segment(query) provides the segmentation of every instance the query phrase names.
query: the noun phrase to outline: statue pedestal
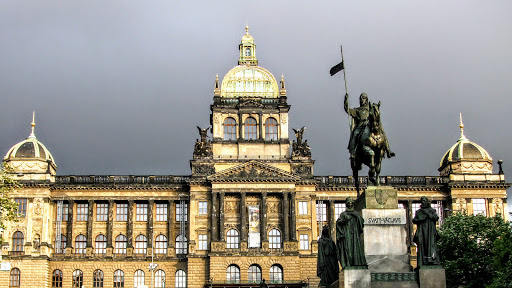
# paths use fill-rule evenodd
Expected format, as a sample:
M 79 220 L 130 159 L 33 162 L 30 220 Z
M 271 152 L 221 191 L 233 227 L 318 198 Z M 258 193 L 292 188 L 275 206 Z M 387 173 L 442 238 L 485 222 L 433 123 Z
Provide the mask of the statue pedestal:
M 339 287 L 342 288 L 371 288 L 371 275 L 369 269 L 349 269 L 345 269 L 340 272 L 340 276 Z
M 422 266 L 418 269 L 419 271 L 419 288 L 446 288 L 446 279 L 445 270 L 440 266 Z

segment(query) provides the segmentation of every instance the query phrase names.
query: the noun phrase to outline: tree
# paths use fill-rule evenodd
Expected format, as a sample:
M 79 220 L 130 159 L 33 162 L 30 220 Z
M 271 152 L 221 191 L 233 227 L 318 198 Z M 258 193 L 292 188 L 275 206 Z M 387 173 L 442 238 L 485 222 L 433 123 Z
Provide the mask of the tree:
M 12 178 L 12 172 L 11 168 L 2 164 L 0 171 L 0 229 L 6 229 L 6 223 L 10 221 L 18 221 L 17 214 L 18 205 L 11 196 L 13 190 L 22 187 L 17 181 Z M 2 243 L 2 239 L 0 234 L 0 244 Z
M 510 234 L 510 223 L 507 222 L 499 215 L 495 217 L 487 217 L 483 215 L 468 215 L 464 213 L 459 213 L 447 218 L 439 231 L 441 237 L 439 243 L 441 262 L 446 270 L 447 287 L 457 287 L 478 288 L 490 285 L 497 273 L 495 261 L 498 261 L 495 247 L 495 243 L 499 244 L 498 239 L 503 239 L 503 235 Z
M 495 240 L 493 250 L 494 256 L 493 267 L 496 271 L 492 282 L 489 288 L 508 288 L 512 287 L 512 230 L 508 230 L 510 231 L 503 233 L 499 238 Z

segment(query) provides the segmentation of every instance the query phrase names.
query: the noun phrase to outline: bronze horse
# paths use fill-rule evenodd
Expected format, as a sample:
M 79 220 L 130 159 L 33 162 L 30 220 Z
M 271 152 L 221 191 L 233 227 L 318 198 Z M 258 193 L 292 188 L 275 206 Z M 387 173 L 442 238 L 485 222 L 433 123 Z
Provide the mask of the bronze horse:
M 351 167 L 352 169 L 357 191 L 357 195 L 359 196 L 359 189 L 360 185 L 359 180 L 358 173 L 362 168 L 362 164 L 369 166 L 368 179 L 374 186 L 380 186 L 379 178 L 382 160 L 386 152 L 385 137 L 382 132 L 380 109 L 380 100 L 378 104 L 370 103 L 369 108 L 369 119 L 368 124 L 357 143 L 356 155 L 351 161 Z

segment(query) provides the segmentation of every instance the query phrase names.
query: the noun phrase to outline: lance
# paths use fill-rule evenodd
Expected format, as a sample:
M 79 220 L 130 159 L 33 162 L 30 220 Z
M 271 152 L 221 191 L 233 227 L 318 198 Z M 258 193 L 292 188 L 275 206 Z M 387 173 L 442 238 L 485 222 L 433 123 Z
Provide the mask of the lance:
M 330 75 L 332 76 L 339 72 L 339 71 L 343 70 L 344 80 L 346 94 L 344 95 L 348 95 L 348 91 L 347 86 L 346 76 L 344 64 L 344 60 L 342 46 L 341 44 L 340 47 L 342 61 L 338 64 L 334 66 L 330 69 Z M 352 120 L 350 117 L 350 115 L 348 115 L 350 131 L 354 130 L 353 129 L 353 125 Z

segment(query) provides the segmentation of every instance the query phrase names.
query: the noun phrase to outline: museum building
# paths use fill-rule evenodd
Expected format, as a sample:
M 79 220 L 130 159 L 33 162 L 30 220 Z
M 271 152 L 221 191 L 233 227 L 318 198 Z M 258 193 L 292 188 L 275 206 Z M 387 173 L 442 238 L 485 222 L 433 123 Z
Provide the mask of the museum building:
M 287 94 L 284 77 L 278 82 L 270 72 L 258 65 L 255 42 L 247 27 L 240 44 L 238 64 L 226 74 L 221 82 L 216 77 L 211 108 L 211 129 L 200 129 L 190 160 L 191 174 L 187 176 L 163 175 L 57 175 L 57 165 L 51 153 L 36 136 L 34 119 L 30 136 L 12 147 L 2 161 L 15 172 L 11 175 L 23 185 L 11 193 L 18 205 L 18 222 L 8 223 L 2 232 L 3 242 L 1 252 L 0 287 L 258 287 L 262 278 L 273 287 L 299 287 L 318 286 L 319 280 L 316 276 L 317 242 L 322 226 L 328 224 L 334 239 L 336 218 L 345 208 L 346 198 L 357 196 L 353 176 L 318 176 L 314 174 L 314 162 L 307 140 L 303 139 L 303 130 L 295 130 L 295 140 L 290 142 Z M 420 207 L 420 196 L 428 196 L 442 219 L 450 214 L 464 211 L 470 214 L 501 215 L 508 219 L 506 189 L 511 185 L 506 183 L 500 160 L 498 174 L 493 174 L 493 160 L 486 150 L 465 137 L 461 120 L 461 138 L 442 156 L 438 176 L 380 176 L 381 185 L 392 186 L 398 191 L 398 208 L 406 210 L 405 238 L 411 265 L 415 267 L 416 251 L 412 238 L 414 230 L 411 220 Z M 360 177 L 362 184 L 366 188 L 367 177 Z

